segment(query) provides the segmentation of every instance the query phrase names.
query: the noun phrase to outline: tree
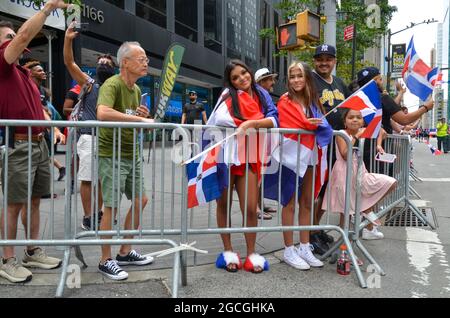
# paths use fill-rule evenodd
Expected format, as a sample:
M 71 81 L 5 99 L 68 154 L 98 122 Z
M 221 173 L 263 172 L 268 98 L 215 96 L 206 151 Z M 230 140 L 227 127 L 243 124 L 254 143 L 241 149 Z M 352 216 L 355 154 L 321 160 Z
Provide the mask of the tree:
M 393 15 L 397 8 L 388 4 L 388 0 L 377 0 L 377 4 L 380 9 L 380 16 L 379 25 L 375 27 L 368 25 L 368 19 L 370 19 L 371 13 L 367 11 L 367 7 L 362 0 L 341 0 L 341 7 L 337 9 L 339 18 L 337 25 L 337 47 L 338 57 L 337 74 L 347 82 L 351 82 L 352 42 L 344 42 L 344 28 L 349 25 L 355 24 L 358 32 L 357 39 L 356 69 L 360 69 L 365 66 L 373 65 L 372 62 L 363 60 L 364 52 L 368 49 L 374 47 L 379 47 L 381 38 L 387 33 L 388 27 Z M 296 14 L 308 9 L 321 15 L 321 10 L 325 0 L 283 0 L 275 7 L 281 11 L 283 18 L 286 22 L 295 19 Z M 299 50 L 291 52 L 295 58 L 308 62 L 312 60 L 313 50 L 313 46 L 307 46 Z M 276 43 L 275 30 L 271 29 L 264 29 L 260 31 L 260 36 L 274 40 Z M 288 51 L 277 51 L 274 55 L 287 55 Z
M 70 3 L 80 6 L 82 5 L 82 0 L 64 0 L 64 2 L 69 3 Z M 32 2 L 38 6 L 41 6 L 44 2 L 44 0 L 31 0 L 31 2 Z

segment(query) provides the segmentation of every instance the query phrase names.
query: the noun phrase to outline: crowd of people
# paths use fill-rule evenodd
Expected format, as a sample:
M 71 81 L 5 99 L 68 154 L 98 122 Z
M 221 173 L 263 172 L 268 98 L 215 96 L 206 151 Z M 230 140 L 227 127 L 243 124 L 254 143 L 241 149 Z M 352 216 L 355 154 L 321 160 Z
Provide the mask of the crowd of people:
M 313 181 L 313 170 L 318 161 L 313 154 L 301 157 L 301 182 L 297 182 L 296 176 L 286 178 L 282 197 L 269 197 L 283 204 L 282 226 L 294 226 L 295 206 L 299 207 L 299 225 L 310 225 L 310 211 L 314 209 L 314 224 L 319 225 L 326 210 L 342 214 L 344 210 L 346 163 L 347 145 L 341 137 L 332 143 L 332 131 L 342 131 L 355 145 L 364 131 L 364 122 L 361 112 L 339 110 L 329 113 L 355 91 L 374 79 L 377 83 L 382 101 L 383 115 L 383 132 L 378 139 L 371 140 L 367 149 L 362 187 L 362 211 L 372 223 L 362 232 L 365 239 L 381 239 L 382 235 L 377 228 L 379 224 L 372 214 L 374 206 L 395 188 L 396 180 L 386 175 L 375 174 L 370 168 L 370 150 L 383 153 L 383 136 L 393 133 L 395 124 L 404 127 L 414 126 L 420 118 L 435 106 L 431 99 L 414 112 L 404 112 L 397 101 L 385 93 L 382 76 L 377 68 L 369 67 L 359 71 L 357 80 L 348 87 L 342 79 L 332 75 L 337 63 L 338 54 L 333 46 L 325 44 L 317 46 L 312 63 L 296 61 L 289 66 L 286 86 L 288 91 L 275 103 L 270 95 L 278 76 L 265 67 L 255 74 L 243 61 L 233 60 L 225 66 L 224 91 L 209 120 L 195 90 L 189 93 L 190 101 L 183 109 L 183 124 L 193 124 L 198 119 L 209 125 L 236 128 L 241 134 L 250 129 L 277 128 L 298 128 L 323 134 L 319 147 L 333 146 L 333 170 L 328 185 L 324 184 L 316 201 L 312 201 Z M 80 191 L 84 214 L 82 226 L 85 230 L 111 231 L 123 194 L 132 202 L 124 222 L 124 230 L 138 230 L 141 222 L 139 207 L 145 208 L 149 201 L 146 195 L 138 144 L 132 129 L 121 129 L 120 165 L 116 157 L 114 129 L 100 127 L 97 146 L 92 129 L 79 129 L 77 137 Z M 148 108 L 141 104 L 141 91 L 135 82 L 147 75 L 149 60 L 145 51 L 138 42 L 124 42 L 117 51 L 118 75 L 115 70 L 116 65 L 112 57 L 107 55 L 98 57 L 96 77 L 92 78 L 81 71 L 74 59 L 72 46 L 77 34 L 72 23 L 66 31 L 64 49 L 64 63 L 77 85 L 68 92 L 63 112 L 73 119 L 83 121 L 132 122 L 153 123 Z M 19 61 L 27 46 L 41 29 L 53 9 L 68 7 L 62 0 L 49 0 L 41 10 L 23 24 L 16 34 L 11 24 L 0 21 L 0 119 L 51 120 L 57 115 L 48 100 L 49 93 L 41 85 L 44 78 L 42 66 L 33 61 L 22 67 Z M 54 132 L 55 140 L 49 140 L 47 129 L 33 126 L 31 140 L 32 170 L 28 171 L 27 164 L 29 135 L 26 127 L 16 127 L 11 134 L 12 141 L 7 149 L 8 171 L 2 170 L 2 179 L 8 182 L 7 209 L 2 210 L 0 226 L 3 239 L 16 240 L 18 217 L 28 201 L 28 172 L 32 179 L 31 233 L 25 233 L 28 239 L 37 240 L 39 231 L 40 200 L 50 192 L 49 147 L 58 142 L 65 143 L 65 135 L 56 127 Z M 230 222 L 228 189 L 238 193 L 240 210 L 247 217 L 243 221 L 247 227 L 257 227 L 259 218 L 270 219 L 275 210 L 266 208 L 261 200 L 261 191 L 266 195 L 260 184 L 262 169 L 259 163 L 250 163 L 247 171 L 245 162 L 230 162 L 231 179 L 217 201 L 217 223 L 219 228 L 227 227 Z M 300 231 L 298 242 L 292 232 L 284 232 L 284 259 L 287 264 L 299 270 L 324 267 L 316 255 L 323 255 L 334 241 L 333 237 L 322 231 Z M 41 247 L 27 246 L 21 265 L 17 259 L 12 245 L 4 247 L 0 265 L 0 275 L 12 282 L 28 282 L 33 276 L 27 268 L 53 269 L 61 265 L 61 260 L 48 256 Z M 244 265 L 231 243 L 231 234 L 221 234 L 224 252 L 219 255 L 216 265 L 230 272 L 235 272 L 242 268 L 249 272 L 260 273 L 269 269 L 267 260 L 256 252 L 256 233 L 245 233 L 247 248 Z M 97 270 L 112 280 L 126 280 L 129 274 L 121 268 L 128 265 L 146 266 L 153 262 L 153 257 L 141 255 L 129 245 L 123 245 L 113 260 L 111 246 L 103 245 Z M 98 180 L 93 180 L 91 164 L 98 155 Z M 118 195 L 113 173 L 120 170 Z M 64 166 L 54 162 L 60 173 L 59 179 L 64 178 Z M 22 215 L 22 221 L 26 229 L 29 221 Z M 249 144 L 249 152 L 256 152 L 255 145 Z M 331 196 L 330 205 L 323 199 Z M 92 193 L 99 195 L 92 199 Z

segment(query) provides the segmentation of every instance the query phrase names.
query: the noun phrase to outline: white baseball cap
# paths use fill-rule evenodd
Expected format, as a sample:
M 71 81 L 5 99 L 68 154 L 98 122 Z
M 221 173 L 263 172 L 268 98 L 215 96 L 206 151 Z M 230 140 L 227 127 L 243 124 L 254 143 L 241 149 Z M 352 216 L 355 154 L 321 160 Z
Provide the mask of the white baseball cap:
M 270 72 L 271 71 L 267 68 L 263 68 L 256 71 L 255 75 L 255 79 L 256 83 L 258 83 L 266 78 L 270 77 L 277 78 L 278 76 L 278 74 Z

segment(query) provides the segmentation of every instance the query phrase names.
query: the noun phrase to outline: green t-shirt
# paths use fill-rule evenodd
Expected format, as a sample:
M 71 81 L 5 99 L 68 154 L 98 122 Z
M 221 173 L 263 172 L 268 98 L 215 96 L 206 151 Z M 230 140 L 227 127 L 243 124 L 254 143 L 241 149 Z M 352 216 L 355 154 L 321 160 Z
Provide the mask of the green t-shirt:
M 123 80 L 120 75 L 115 75 L 106 81 L 100 88 L 97 104 L 113 108 L 115 110 L 125 114 L 132 115 L 136 115 L 136 110 L 140 104 L 141 92 L 140 88 L 135 84 L 133 89 L 129 89 Z M 112 157 L 113 155 L 114 129 L 106 128 L 100 128 L 99 137 L 99 157 Z M 136 157 L 139 158 L 139 150 L 138 143 L 133 141 L 133 129 L 122 129 L 121 140 L 121 157 L 127 159 L 133 159 L 133 145 L 136 145 Z M 116 144 L 118 144 L 118 128 L 116 131 Z M 116 145 L 116 155 L 118 152 L 118 148 Z M 137 138 L 139 131 L 135 133 Z

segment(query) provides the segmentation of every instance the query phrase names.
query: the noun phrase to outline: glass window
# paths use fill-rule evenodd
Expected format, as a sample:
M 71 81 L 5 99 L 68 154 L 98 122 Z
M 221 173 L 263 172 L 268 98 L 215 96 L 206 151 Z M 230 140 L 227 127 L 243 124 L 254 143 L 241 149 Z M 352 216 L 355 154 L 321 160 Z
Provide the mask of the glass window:
M 197 0 L 175 0 L 175 32 L 180 35 L 192 41 L 197 42 L 198 35 L 197 31 L 198 27 Z
M 204 17 L 205 47 L 214 51 L 218 53 L 222 53 L 222 0 L 204 0 Z
M 136 15 L 164 28 L 167 28 L 166 5 L 166 0 L 136 0 Z
M 105 0 L 105 1 L 114 5 L 120 8 L 124 9 L 124 0 Z
M 236 58 L 241 59 L 242 47 L 242 39 L 241 8 L 241 0 L 230 0 L 227 5 L 227 56 L 230 58 Z

